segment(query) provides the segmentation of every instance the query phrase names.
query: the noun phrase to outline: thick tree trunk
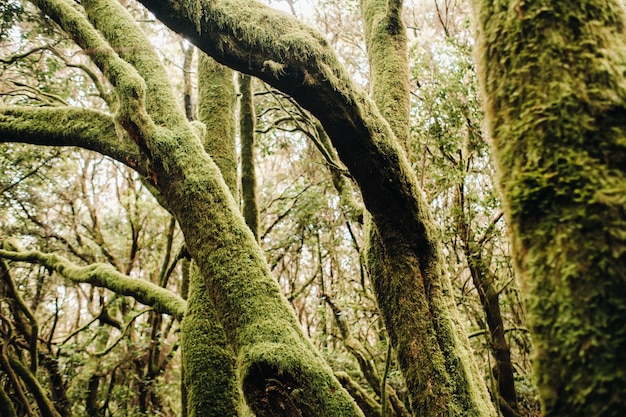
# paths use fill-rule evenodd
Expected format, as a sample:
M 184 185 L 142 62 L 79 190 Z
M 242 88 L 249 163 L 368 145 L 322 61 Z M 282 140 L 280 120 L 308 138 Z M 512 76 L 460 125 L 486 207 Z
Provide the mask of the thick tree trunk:
M 477 2 L 478 48 L 480 76 L 486 105 L 488 125 L 513 245 L 516 268 L 525 286 L 528 315 L 536 351 L 536 373 L 545 416 L 617 416 L 626 414 L 626 376 L 624 357 L 626 349 L 626 212 L 626 38 L 623 6 L 616 0 L 551 1 L 539 0 L 530 2 L 481 0 Z
M 145 106 L 149 120 L 141 112 L 142 103 L 132 94 L 120 98 L 131 102 L 122 104 L 123 109 L 139 109 L 117 117 L 150 157 L 151 165 L 150 179 L 159 190 L 179 222 L 191 255 L 197 262 L 216 312 L 237 358 L 238 373 L 246 399 L 257 416 L 285 415 L 319 416 L 361 416 L 360 410 L 334 377 L 331 370 L 302 332 L 293 312 L 268 268 L 256 241 L 247 226 L 214 161 L 206 154 L 193 130 L 172 97 L 167 75 L 157 63 L 156 55 L 145 47 L 147 42 L 136 26 L 129 24 L 126 12 L 113 1 L 93 0 L 82 2 L 90 18 L 109 39 L 113 47 L 134 52 L 122 54 L 147 84 Z M 132 82 L 131 73 L 112 73 L 106 74 L 118 78 L 120 82 Z M 132 91 L 140 91 L 141 87 L 128 85 Z M 127 35 L 120 38 L 119 33 Z
M 239 397 L 236 376 L 235 358 L 231 349 L 226 340 L 224 331 L 217 318 L 207 291 L 204 279 L 197 269 L 192 266 L 188 304 L 188 308 L 181 326 L 182 364 L 184 371 L 184 384 L 186 388 L 186 408 L 188 417 L 238 417 Z
M 114 121 L 127 132 L 124 136 L 110 126 L 111 119 L 100 115 L 106 131 L 115 138 L 85 135 L 84 126 L 75 130 L 76 137 L 60 132 L 48 123 L 42 128 L 31 124 L 33 115 L 43 115 L 39 112 L 26 111 L 19 123 L 0 123 L 3 131 L 13 138 L 34 142 L 58 139 L 57 144 L 73 142 L 89 147 L 95 147 L 146 174 L 147 178 L 179 222 L 191 255 L 197 261 L 216 312 L 237 358 L 237 370 L 246 399 L 257 416 L 282 415 L 315 416 L 363 416 L 352 399 L 339 383 L 324 360 L 303 333 L 293 312 L 266 264 L 264 257 L 247 226 L 214 161 L 206 154 L 194 129 L 173 96 L 167 74 L 159 64 L 158 56 L 148 46 L 149 42 L 120 4 L 111 0 L 84 0 L 81 4 L 98 34 L 78 9 L 61 0 L 34 0 L 35 4 L 71 34 L 82 48 L 98 52 L 89 55 L 115 87 L 119 101 Z M 132 153 L 124 155 L 118 142 L 130 138 L 136 142 L 139 149 L 130 146 Z M 56 109 L 49 114 L 67 116 L 68 109 Z M 112 146 L 108 151 L 101 141 L 105 141 Z M 9 118 L 18 117 L 11 109 Z M 2 122 L 8 122 L 4 111 Z

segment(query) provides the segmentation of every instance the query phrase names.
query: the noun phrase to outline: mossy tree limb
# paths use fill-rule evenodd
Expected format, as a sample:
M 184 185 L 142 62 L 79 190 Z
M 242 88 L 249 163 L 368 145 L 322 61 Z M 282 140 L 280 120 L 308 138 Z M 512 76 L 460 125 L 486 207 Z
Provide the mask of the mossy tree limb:
M 496 414 L 491 403 L 484 383 L 473 360 L 468 341 L 458 317 L 449 279 L 445 272 L 439 233 L 425 202 L 421 201 L 418 215 L 425 233 L 414 237 L 428 250 L 423 253 L 416 253 L 401 245 L 396 238 L 388 239 L 385 226 L 375 221 L 368 223 L 368 239 L 366 249 L 366 258 L 376 297 L 392 343 L 397 352 L 400 366 L 406 379 L 413 410 L 419 416 L 443 415 L 459 416 L 492 416 Z M 402 1 L 362 0 L 361 5 L 372 77 L 372 95 L 384 118 L 389 122 L 396 137 L 401 140 L 404 147 L 408 147 L 409 115 L 409 85 L 406 37 L 402 16 Z
M 515 267 L 524 285 L 530 326 L 536 351 L 535 367 L 544 416 L 613 416 L 626 414 L 626 374 L 623 357 L 626 346 L 626 173 L 626 40 L 623 5 L 617 1 L 521 1 L 476 1 L 476 22 L 479 34 L 477 55 L 489 129 L 507 219 L 512 237 Z
M 370 66 L 370 81 L 372 97 L 382 115 L 389 123 L 402 147 L 406 150 L 409 148 L 410 108 L 410 98 L 408 52 L 406 29 L 402 20 L 402 0 L 361 0 L 361 11 L 363 16 L 368 59 Z
M 428 284 L 430 276 L 443 277 L 436 241 L 437 236 L 432 227 L 427 205 L 422 199 L 417 180 L 389 124 L 366 94 L 351 81 L 323 37 L 289 16 L 272 10 L 257 2 L 249 1 L 244 8 L 238 1 L 222 0 L 207 2 L 177 2 L 165 0 L 143 0 L 144 4 L 172 29 L 185 34 L 194 44 L 221 62 L 237 70 L 254 75 L 289 95 L 318 118 L 335 146 L 340 157 L 358 184 L 366 206 L 386 247 L 385 253 L 406 257 L 393 272 L 400 279 L 388 280 L 391 305 L 397 305 L 404 288 L 415 285 L 415 276 L 427 282 L 424 288 L 435 292 L 438 306 L 431 311 L 423 295 L 416 295 L 415 303 L 426 307 L 422 312 L 435 316 L 439 333 L 447 335 L 438 341 L 450 368 L 455 370 L 455 379 L 469 397 L 460 393 L 467 401 L 458 411 L 473 407 L 470 403 L 483 403 L 486 392 L 468 360 L 467 344 L 454 315 L 448 311 L 455 308 L 448 282 Z M 412 356 L 406 356 L 407 361 L 400 361 L 404 371 L 414 373 L 416 382 L 423 367 L 409 369 L 414 363 Z M 272 71 L 268 63 L 280 63 L 281 71 Z M 476 413 L 493 414 L 490 404 L 485 404 L 485 409 Z M 458 345 L 466 355 L 459 357 Z M 403 310 L 389 312 L 389 318 Z M 417 381 L 413 391 L 419 392 Z
M 17 413 L 14 405 L 11 399 L 4 389 L 4 387 L 0 384 L 0 409 L 2 409 L 4 414 L 5 412 L 7 417 L 17 417 Z
M 99 111 L 79 108 L 65 107 L 42 108 L 24 107 L 0 107 L 0 142 L 18 142 L 50 146 L 76 146 L 106 155 L 134 169 L 142 174 L 147 175 L 147 170 L 138 146 L 130 140 L 124 131 L 117 128 L 113 117 Z
M 34 374 L 17 358 L 13 355 L 9 355 L 9 361 L 11 366 L 15 372 L 22 380 L 29 391 L 34 397 L 42 417 L 61 417 L 61 414 L 57 411 L 52 402 Z
M 156 127 L 154 123 L 147 114 L 145 103 L 146 83 L 138 73 L 136 69 L 118 55 L 99 32 L 94 28 L 74 5 L 64 0 L 32 0 L 34 4 L 53 19 L 72 36 L 81 48 L 90 52 L 90 57 L 112 84 L 118 93 L 119 102 L 116 107 L 116 121 L 128 132 L 135 142 L 139 143 L 144 141 L 155 133 Z M 84 6 L 93 4 L 85 1 Z
M 240 2 L 229 0 L 204 1 L 144 0 L 144 4 L 172 29 L 183 34 L 198 47 L 220 62 L 242 72 L 256 76 L 289 95 L 319 119 L 341 158 L 358 184 L 367 207 L 385 238 L 404 241 L 407 249 L 427 257 L 430 253 L 428 230 L 423 224 L 421 215 L 425 209 L 415 175 L 393 132 L 368 95 L 351 80 L 325 39 L 319 34 L 289 15 L 275 11 L 255 1 L 248 1 L 243 8 Z M 281 63 L 283 69 L 280 73 L 267 70 L 269 61 Z
M 61 256 L 54 254 L 48 254 L 37 251 L 14 251 L 0 250 L 0 258 L 14 261 L 35 263 L 57 272 L 62 276 L 76 283 L 86 283 L 109 289 L 117 294 L 131 296 L 141 303 L 153 307 L 156 311 L 168 314 L 182 320 L 186 306 L 186 302 L 172 292 L 144 280 L 131 278 L 119 272 L 112 266 L 108 264 L 94 264 L 84 267 L 77 266 Z

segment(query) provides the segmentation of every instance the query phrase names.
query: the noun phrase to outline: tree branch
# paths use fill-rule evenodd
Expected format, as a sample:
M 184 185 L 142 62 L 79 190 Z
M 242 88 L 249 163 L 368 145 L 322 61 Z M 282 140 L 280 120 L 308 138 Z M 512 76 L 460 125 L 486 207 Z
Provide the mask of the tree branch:
M 0 142 L 19 142 L 37 145 L 58 146 L 75 146 L 94 151 L 112 158 L 134 169 L 141 174 L 146 175 L 147 170 L 139 151 L 139 147 L 127 138 L 121 130 L 116 128 L 113 117 L 99 111 L 68 107 L 41 108 L 27 107 L 0 107 Z
M 0 250 L 0 258 L 16 261 L 26 262 L 39 264 L 57 272 L 66 278 L 76 283 L 88 283 L 100 287 L 106 288 L 118 294 L 132 297 L 144 305 L 153 307 L 155 311 L 172 315 L 181 321 L 185 313 L 186 302 L 174 293 L 144 280 L 131 278 L 119 272 L 109 264 L 94 264 L 84 267 L 77 266 L 61 256 L 54 254 L 48 254 L 37 251 L 14 251 Z
M 378 225 L 385 223 L 390 227 L 382 228 L 381 233 L 395 239 L 407 237 L 403 243 L 413 248 L 425 265 L 430 263 L 432 252 L 432 231 L 423 222 L 427 208 L 422 199 L 415 174 L 389 125 L 366 93 L 353 82 L 336 57 L 328 42 L 314 30 L 300 23 L 292 16 L 272 9 L 252 0 L 243 7 L 240 2 L 229 0 L 199 1 L 155 0 L 141 0 L 159 19 L 173 30 L 182 34 L 199 48 L 220 62 L 237 70 L 257 77 L 294 98 L 297 102 L 320 120 L 343 162 L 359 185 L 367 208 Z M 280 71 L 271 70 L 279 64 Z

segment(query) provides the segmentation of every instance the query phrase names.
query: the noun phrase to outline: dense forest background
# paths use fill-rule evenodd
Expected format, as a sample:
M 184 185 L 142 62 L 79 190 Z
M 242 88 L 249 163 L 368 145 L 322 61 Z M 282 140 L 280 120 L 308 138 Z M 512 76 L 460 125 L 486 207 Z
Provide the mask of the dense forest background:
M 0 410 L 12 404 L 14 416 L 74 416 L 215 415 L 189 404 L 194 395 L 184 374 L 189 372 L 212 373 L 217 369 L 183 370 L 181 355 L 181 324 L 188 297 L 203 297 L 188 290 L 198 273 L 175 214 L 159 196 L 157 174 L 135 161 L 119 162 L 102 154 L 79 148 L 0 143 Z M 222 171 L 223 178 L 258 241 L 269 268 L 303 331 L 366 416 L 422 416 L 412 409 L 410 395 L 375 294 L 366 256 L 370 219 L 351 174 L 338 157 L 322 124 L 294 99 L 266 82 L 223 68 L 165 26 L 138 2 L 119 0 L 148 37 L 173 86 L 175 99 L 193 125 L 202 122 L 209 131 L 221 130 L 225 139 L 209 152 Z M 406 30 L 410 87 L 409 130 L 403 145 L 433 217 L 462 330 L 469 339 L 472 355 L 495 409 L 504 416 L 539 416 L 540 404 L 532 368 L 533 349 L 501 203 L 498 193 L 474 62 L 476 39 L 469 2 L 458 0 L 412 0 L 404 3 L 402 16 Z M 71 106 L 115 114 L 120 93 L 92 59 L 99 51 L 77 46 L 76 37 L 31 3 L 15 0 L 0 3 L 0 106 L 51 108 Z M 318 29 L 358 85 L 367 91 L 375 91 L 366 36 L 367 18 L 359 1 L 287 0 L 267 3 Z M 169 305 L 152 292 L 156 286 L 178 296 Z M 265 385 L 264 392 L 286 390 L 295 395 L 285 382 Z M 267 60 L 265 71 L 281 75 L 282 64 Z M 124 279 L 153 284 L 148 290 L 137 290 Z M 235 415 L 254 415 L 240 399 Z M 140 52 L 121 44 L 112 48 L 120 54 Z M 53 127 L 63 133 L 72 123 L 71 118 Z M 111 274 L 104 278 L 94 271 L 106 267 Z M 21 142 L 7 135 L 0 142 Z M 283 415 L 300 415 L 286 407 Z M 200 335 L 190 345 L 205 343 Z

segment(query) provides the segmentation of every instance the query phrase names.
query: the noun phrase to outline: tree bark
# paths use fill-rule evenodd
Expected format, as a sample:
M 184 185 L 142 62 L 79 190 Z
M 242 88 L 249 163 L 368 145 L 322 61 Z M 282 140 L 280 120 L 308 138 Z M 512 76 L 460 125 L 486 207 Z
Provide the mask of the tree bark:
M 190 286 L 188 302 L 189 307 L 181 325 L 182 363 L 184 370 L 184 382 L 186 389 L 186 400 L 187 416 L 192 417 L 234 417 L 238 416 L 239 396 L 236 375 L 236 365 L 235 358 L 231 349 L 227 342 L 224 331 L 217 318 L 207 291 L 204 278 L 194 265 L 190 274 Z
M 183 355 L 184 383 L 187 390 L 187 414 L 191 417 L 238 417 L 239 395 L 236 373 L 236 361 L 217 316 L 204 279 L 194 263 L 190 270 L 188 300 L 188 308 L 181 327 L 181 339 Z M 222 176 L 233 195 L 237 195 L 237 170 L 235 150 L 235 136 L 234 115 L 235 95 L 233 72 L 200 52 L 198 67 L 199 88 L 198 95 L 198 120 L 204 124 L 205 130 L 203 141 L 204 148 L 219 168 Z
M 623 5 L 617 1 L 586 0 L 575 2 L 542 0 L 527 2 L 482 0 L 476 3 L 476 22 L 479 32 L 477 53 L 488 124 L 508 224 L 510 228 L 516 269 L 524 285 L 530 326 L 536 351 L 536 376 L 545 416 L 616 416 L 626 414 L 626 375 L 622 353 L 626 350 L 626 199 L 626 78 L 626 37 Z
M 257 240 L 259 237 L 259 213 L 257 201 L 256 186 L 255 153 L 255 134 L 256 116 L 255 114 L 252 85 L 252 77 L 241 73 L 239 77 L 240 105 L 240 129 L 241 171 L 242 207 L 242 212 L 246 223 Z
M 495 414 L 484 383 L 473 361 L 468 341 L 458 318 L 450 281 L 446 274 L 437 228 L 430 216 L 425 202 L 421 202 L 423 211 L 420 220 L 429 233 L 421 237 L 431 251 L 422 259 L 417 258 L 416 254 L 386 236 L 386 229 L 380 223 L 369 224 L 366 257 L 372 282 L 390 339 L 397 352 L 400 365 L 405 377 L 414 413 L 419 416 L 445 415 L 456 416 L 486 416 Z M 372 81 L 372 94 L 378 107 L 404 148 L 408 148 L 409 118 L 410 114 L 407 42 L 402 16 L 402 1 L 361 0 Z

